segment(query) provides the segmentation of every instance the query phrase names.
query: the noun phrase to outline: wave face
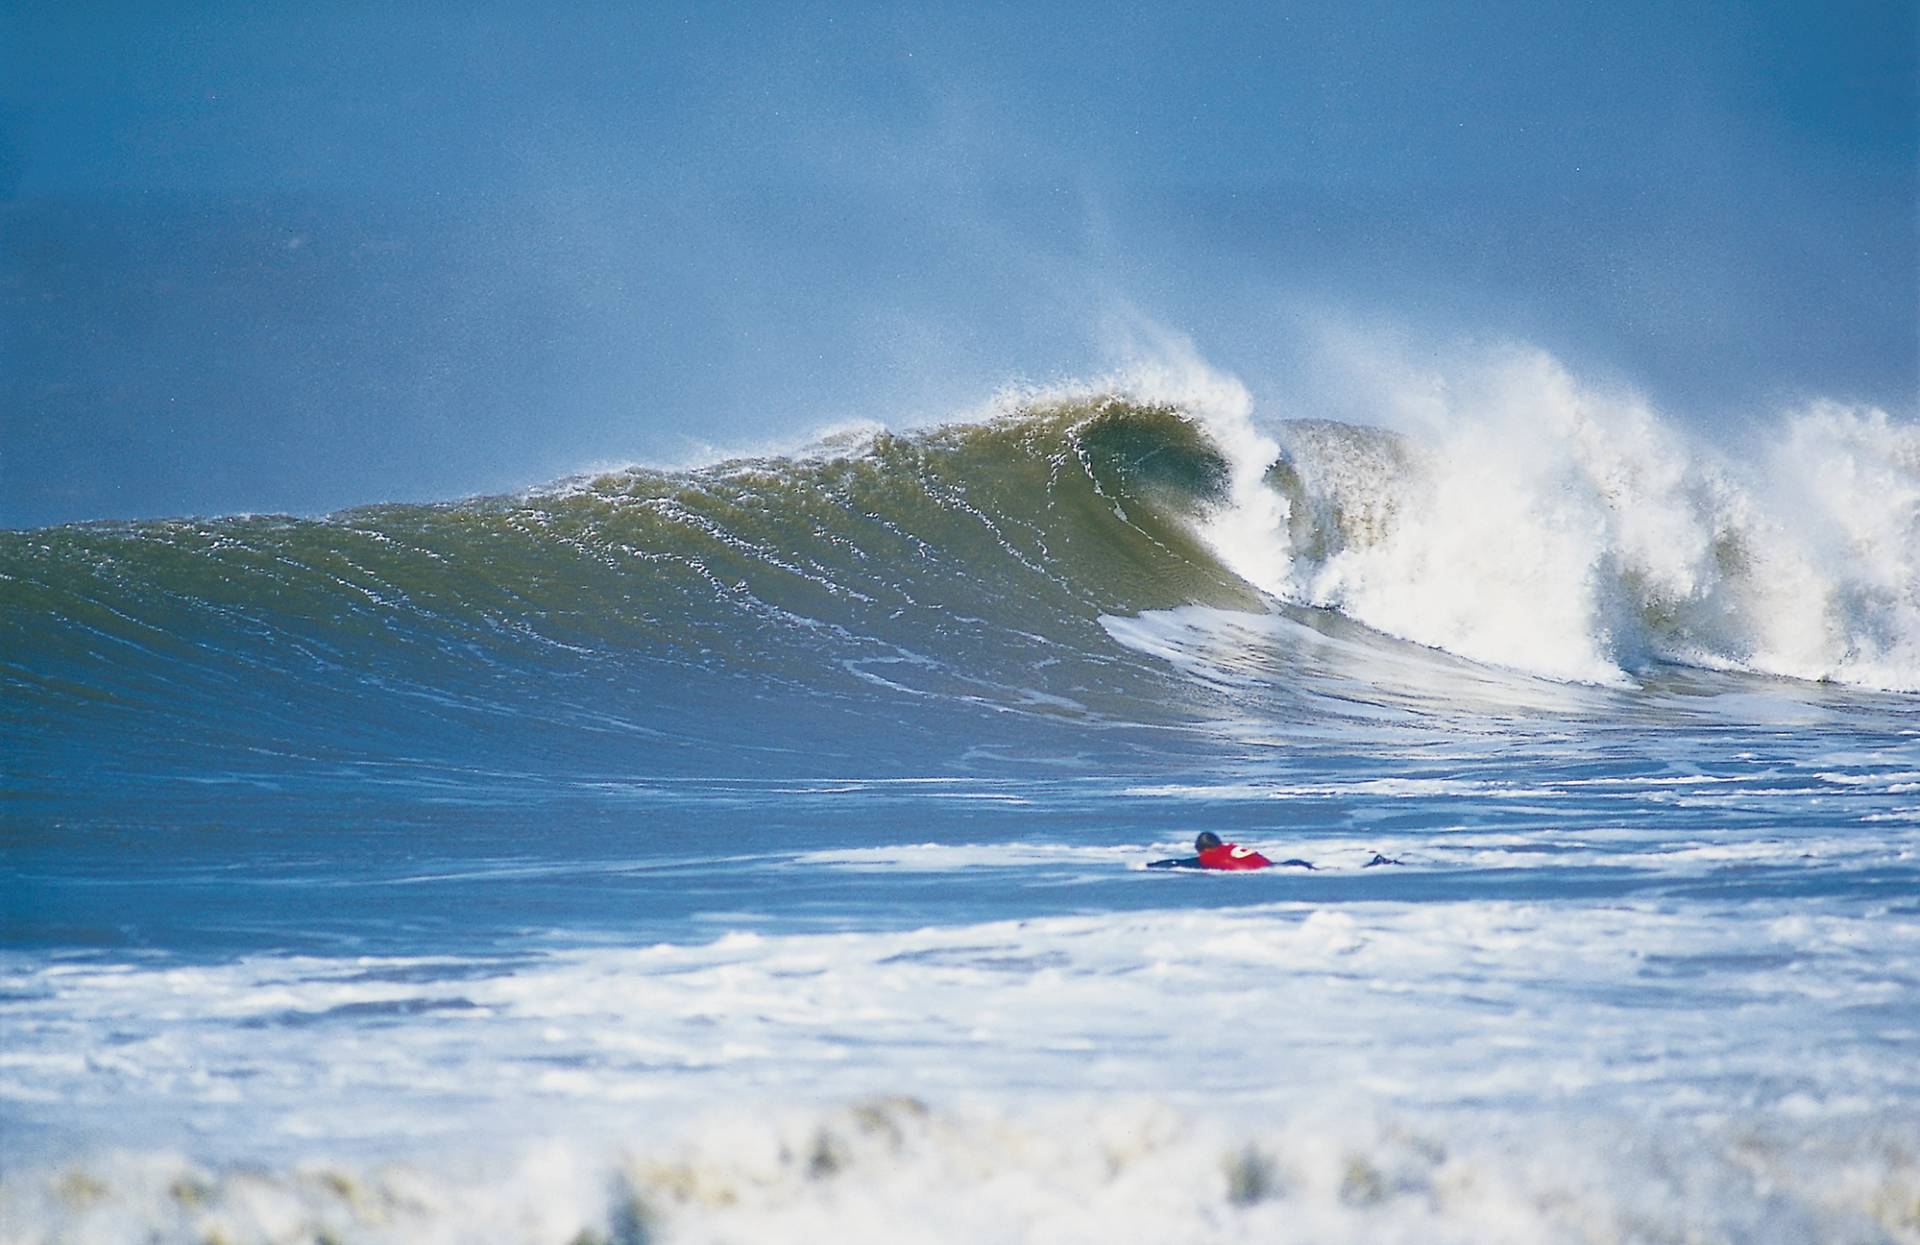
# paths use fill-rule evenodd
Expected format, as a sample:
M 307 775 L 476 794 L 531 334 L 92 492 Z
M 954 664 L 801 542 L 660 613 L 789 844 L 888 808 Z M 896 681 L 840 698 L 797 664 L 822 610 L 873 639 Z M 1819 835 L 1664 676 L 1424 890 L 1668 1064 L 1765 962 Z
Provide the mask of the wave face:
M 1199 602 L 1256 609 L 1259 598 L 1208 550 L 1194 520 L 1223 496 L 1227 464 L 1194 420 L 1170 408 L 1101 397 L 906 437 L 880 433 L 801 457 L 735 461 L 687 473 L 633 469 L 515 497 L 426 506 L 379 506 L 313 522 L 267 517 L 58 528 L 0 536 L 0 570 L 16 603 L 4 621 L 9 710 L 25 738 L 82 731 L 99 740 L 104 721 L 165 746 L 206 734 L 305 749 L 449 738 L 449 750 L 485 749 L 501 718 L 563 732 L 570 756 L 602 736 L 712 729 L 732 697 L 800 696 L 831 715 L 880 686 L 962 708 L 977 703 L 1132 715 L 1154 695 L 1099 629 L 1100 615 Z

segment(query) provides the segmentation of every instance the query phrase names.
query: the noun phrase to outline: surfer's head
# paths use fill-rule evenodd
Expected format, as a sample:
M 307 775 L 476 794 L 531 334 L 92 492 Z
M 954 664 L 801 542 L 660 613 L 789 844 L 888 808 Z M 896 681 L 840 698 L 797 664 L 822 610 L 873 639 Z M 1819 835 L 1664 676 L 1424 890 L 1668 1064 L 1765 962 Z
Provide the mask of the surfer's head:
M 1207 851 L 1222 846 L 1222 841 L 1218 835 L 1211 831 L 1202 831 L 1195 840 L 1195 849 L 1197 853 Z

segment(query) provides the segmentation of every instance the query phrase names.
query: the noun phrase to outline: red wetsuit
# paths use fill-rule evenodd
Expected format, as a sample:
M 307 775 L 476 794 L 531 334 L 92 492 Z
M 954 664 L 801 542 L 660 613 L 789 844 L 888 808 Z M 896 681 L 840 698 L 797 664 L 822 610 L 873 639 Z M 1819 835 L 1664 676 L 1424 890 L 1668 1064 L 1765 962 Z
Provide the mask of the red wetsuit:
M 1230 843 L 1223 844 L 1203 851 L 1195 858 L 1200 868 L 1232 871 L 1261 869 L 1269 867 L 1274 863 L 1259 852 Z

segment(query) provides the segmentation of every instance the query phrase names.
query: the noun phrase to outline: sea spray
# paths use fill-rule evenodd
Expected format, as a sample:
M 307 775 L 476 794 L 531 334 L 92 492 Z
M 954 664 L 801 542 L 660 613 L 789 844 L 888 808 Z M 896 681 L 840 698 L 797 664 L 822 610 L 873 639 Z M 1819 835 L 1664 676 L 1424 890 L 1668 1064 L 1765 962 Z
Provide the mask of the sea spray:
M 1283 559 L 1248 555 L 1234 540 L 1215 540 L 1229 564 L 1284 598 L 1340 611 L 1383 631 L 1479 660 L 1554 678 L 1614 684 L 1660 661 L 1906 690 L 1920 685 L 1920 431 L 1880 412 L 1822 404 L 1783 419 L 1773 452 L 1745 461 L 1717 454 L 1681 433 L 1639 398 L 1583 386 L 1550 356 L 1530 351 L 1466 369 L 1456 378 L 1421 383 L 1414 398 L 1386 405 L 1410 431 L 1389 445 L 1369 430 L 1316 422 L 1276 424 L 1275 482 L 1298 520 L 1284 531 L 1292 573 L 1276 586 L 1267 571 Z
M 1909 691 L 1920 688 L 1920 424 L 1894 422 L 1885 411 L 1820 402 L 1793 416 L 1773 446 L 1763 484 L 1775 512 L 1789 517 L 1806 565 L 1819 570 L 1818 600 L 1835 624 L 1823 657 L 1833 662 L 1835 679 Z M 1804 677 L 1815 662 L 1783 663 L 1772 672 Z

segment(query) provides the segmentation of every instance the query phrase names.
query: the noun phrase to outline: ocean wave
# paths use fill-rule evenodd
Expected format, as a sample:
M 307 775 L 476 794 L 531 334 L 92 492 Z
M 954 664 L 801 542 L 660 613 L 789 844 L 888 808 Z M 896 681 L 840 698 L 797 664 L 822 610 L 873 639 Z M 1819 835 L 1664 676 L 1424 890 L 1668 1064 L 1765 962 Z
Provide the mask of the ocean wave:
M 652 737 L 691 757 L 757 732 L 766 716 L 739 711 L 749 702 L 790 702 L 872 736 L 871 705 L 908 694 L 964 715 L 984 711 L 1091 720 L 1152 717 L 1162 677 L 1106 643 L 1098 616 L 1195 601 L 1258 609 L 1259 595 L 1219 562 L 1196 531 L 1195 516 L 1222 493 L 1227 463 L 1194 419 L 1170 407 L 1096 395 L 1009 410 L 990 420 L 907 435 L 862 432 L 803 456 L 727 461 L 687 472 L 631 468 L 513 497 L 361 509 L 318 520 L 260 517 L 73 526 L 0 535 L 0 572 L 16 605 L 0 617 L 6 713 L 24 740 L 175 742 L 218 735 L 230 757 L 251 746 L 292 754 L 428 754 L 463 758 L 500 753 L 505 725 L 542 732 L 576 758 Z
M 801 454 L 730 460 L 691 470 L 620 469 L 515 496 L 357 509 L 317 521 L 262 517 L 87 525 L 0 534 L 0 573 L 15 604 L 0 623 L 11 714 L 64 721 L 138 705 L 171 733 L 200 728 L 250 699 L 270 732 L 298 738 L 319 718 L 381 731 L 357 706 L 377 697 L 389 719 L 412 712 L 446 722 L 511 714 L 626 732 L 696 715 L 690 684 L 712 676 L 851 700 L 880 691 L 1087 721 L 1164 719 L 1164 688 L 1111 633 L 1119 620 L 1188 607 L 1261 614 L 1280 602 L 1337 612 L 1383 634 L 1533 677 L 1625 686 L 1664 663 L 1920 691 L 1920 430 L 1877 411 L 1821 403 L 1785 422 L 1768 453 L 1736 461 L 1693 444 L 1640 401 L 1588 391 L 1545 356 L 1525 356 L 1435 390 L 1428 426 L 1416 434 L 1317 420 L 1258 422 L 1245 389 L 1195 362 L 1091 385 L 1009 395 L 982 419 L 905 434 L 854 428 Z M 1370 676 L 1419 661 L 1354 637 Z M 611 680 L 651 694 L 626 704 L 590 691 Z

